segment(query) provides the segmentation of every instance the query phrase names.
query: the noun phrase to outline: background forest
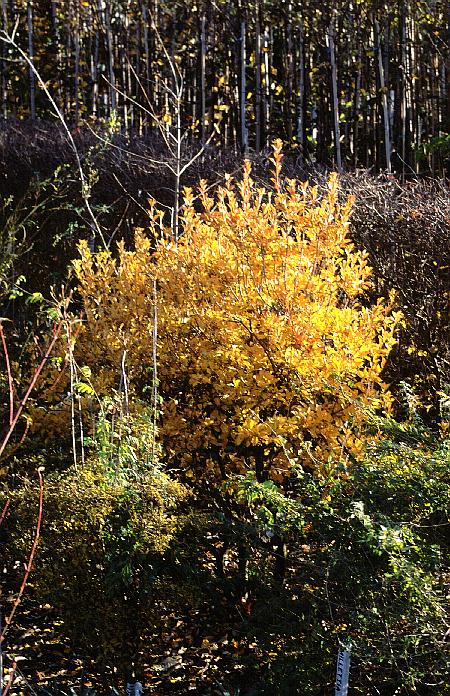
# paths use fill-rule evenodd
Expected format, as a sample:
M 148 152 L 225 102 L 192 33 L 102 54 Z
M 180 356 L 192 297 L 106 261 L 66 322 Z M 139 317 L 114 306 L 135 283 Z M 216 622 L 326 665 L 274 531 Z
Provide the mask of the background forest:
M 138 679 L 148 694 L 320 696 L 333 693 L 338 649 L 351 646 L 350 693 L 368 696 L 447 696 L 450 686 L 449 634 L 450 272 L 448 169 L 450 108 L 449 17 L 447 2 L 352 2 L 201 0 L 197 2 L 121 0 L 1 0 L 0 393 L 0 692 L 39 696 L 120 694 Z
M 222 148 L 262 150 L 277 136 L 296 148 L 299 158 L 343 166 L 390 169 L 404 173 L 429 170 L 442 175 L 447 148 L 450 101 L 448 85 L 448 5 L 440 0 L 386 3 L 380 1 L 328 2 L 272 0 L 165 1 L 93 1 L 2 0 L 3 30 L 11 35 L 17 22 L 16 42 L 31 58 L 63 114 L 74 124 L 86 126 L 86 120 L 108 119 L 114 111 L 120 119 L 122 131 L 143 136 L 154 130 L 153 110 L 168 124 L 172 117 L 167 81 L 172 79 L 169 57 L 182 78 L 181 122 L 188 130 L 188 140 L 206 141 L 214 126 L 217 131 L 214 142 Z M 4 117 L 51 118 L 53 109 L 32 70 L 27 78 L 14 46 L 2 43 L 2 112 Z

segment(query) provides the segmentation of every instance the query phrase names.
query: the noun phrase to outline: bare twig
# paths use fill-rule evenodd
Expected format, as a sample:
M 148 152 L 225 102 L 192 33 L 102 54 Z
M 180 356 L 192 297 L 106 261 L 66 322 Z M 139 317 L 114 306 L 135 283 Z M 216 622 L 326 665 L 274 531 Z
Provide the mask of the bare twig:
M 6 518 L 10 504 L 10 499 L 8 499 L 5 504 L 0 517 L 0 527 Z
M 43 467 L 38 467 L 37 472 L 39 479 L 39 493 L 38 514 L 34 537 L 27 564 L 25 567 L 25 572 L 19 591 L 12 608 L 9 614 L 5 620 L 5 625 L 0 635 L 0 643 L 3 641 L 15 615 L 26 587 L 30 573 L 32 569 L 34 559 L 39 539 L 42 520 L 43 508 Z
M 1 695 L 2 696 L 7 696 L 8 693 L 13 683 L 17 667 L 17 664 L 15 660 L 14 660 L 10 669 L 9 670 L 8 680 L 6 685 L 4 689 L 2 690 Z
M 43 369 L 47 362 L 59 336 L 61 329 L 61 325 L 59 325 L 54 328 L 53 336 L 39 364 L 36 368 L 32 377 L 29 385 L 13 417 L 5 436 L 0 444 L 0 458 L 1 458 L 13 433 L 16 426 L 22 414 L 26 404 L 32 392 Z

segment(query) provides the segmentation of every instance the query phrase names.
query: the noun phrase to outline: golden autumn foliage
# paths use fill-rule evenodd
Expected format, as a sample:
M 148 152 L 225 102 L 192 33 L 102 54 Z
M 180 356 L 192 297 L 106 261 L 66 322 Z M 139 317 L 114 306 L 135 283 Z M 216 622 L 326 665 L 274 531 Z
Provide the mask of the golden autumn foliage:
M 290 180 L 284 184 L 281 179 L 281 142 L 275 143 L 273 191 L 258 187 L 252 179 L 250 163 L 245 163 L 241 182 L 235 183 L 230 177 L 212 198 L 204 181 L 200 188 L 201 211 L 197 209 L 192 191 L 186 190 L 182 221 L 182 234 L 178 244 L 160 235 L 160 214 L 151 210 L 150 237 L 159 238 L 153 253 L 148 237 L 137 231 L 134 252 L 119 246 L 117 259 L 108 251 L 92 256 L 86 245 L 81 245 L 81 259 L 74 264 L 87 316 L 86 330 L 79 344 L 85 360 L 97 368 L 97 386 L 106 386 L 108 365 L 118 365 L 125 350 L 130 382 L 141 385 L 151 379 L 155 307 L 157 297 L 158 350 L 158 380 L 163 403 L 160 433 L 167 457 L 185 467 L 189 475 L 209 481 L 254 467 L 259 478 L 283 479 L 294 460 L 319 469 L 330 456 L 345 457 L 358 454 L 362 446 L 358 433 L 364 406 L 389 407 L 389 396 L 380 376 L 393 343 L 398 316 L 384 300 L 368 306 L 363 297 L 371 282 L 366 252 L 356 250 L 347 233 L 353 200 L 339 206 L 337 175 L 330 176 L 328 194 L 320 198 L 316 188 Z

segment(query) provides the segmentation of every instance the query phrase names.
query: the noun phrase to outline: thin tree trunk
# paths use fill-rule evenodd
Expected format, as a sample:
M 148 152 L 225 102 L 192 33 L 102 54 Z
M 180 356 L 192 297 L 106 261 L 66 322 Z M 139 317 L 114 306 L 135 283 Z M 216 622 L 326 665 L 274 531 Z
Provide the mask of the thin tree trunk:
M 156 66 L 155 69 L 151 71 L 151 89 L 153 92 L 153 98 L 155 106 L 155 111 L 158 113 L 160 109 L 165 107 L 164 100 L 164 92 L 160 78 L 160 74 Z M 153 15 L 152 19 L 159 32 L 159 0 L 153 0 Z M 158 47 L 157 43 L 153 38 L 152 45 L 152 60 L 157 67 L 158 62 Z
M 201 143 L 204 144 L 206 140 L 206 126 L 205 122 L 206 112 L 206 19 L 205 14 L 202 14 L 201 21 L 201 44 L 200 67 L 200 88 L 201 92 L 200 107 L 201 111 L 200 115 L 201 123 Z
M 409 134 L 410 130 L 409 123 L 410 113 L 408 99 L 408 91 L 407 87 L 408 73 L 407 42 L 407 26 L 406 9 L 403 1 L 401 4 L 400 19 L 401 41 L 401 62 L 402 68 L 401 72 L 402 84 L 402 110 L 401 114 L 402 126 L 401 150 L 402 168 L 402 176 L 405 178 L 409 144 Z
M 241 69 L 240 84 L 240 111 L 241 133 L 241 146 L 244 153 L 246 153 L 248 149 L 248 131 L 246 123 L 246 24 L 245 20 L 242 20 L 240 26 L 240 65 Z
M 8 113 L 8 75 L 7 60 L 8 48 L 6 42 L 2 42 L 2 110 L 3 116 L 6 120 Z M 6 34 L 9 26 L 8 25 L 7 0 L 2 0 L 2 13 L 3 29 Z
M 136 95 L 133 89 L 133 85 L 131 69 L 131 64 L 132 58 L 130 48 L 131 42 L 130 40 L 132 35 L 130 18 L 127 7 L 125 12 L 124 23 L 124 34 L 122 46 L 122 57 L 124 77 L 123 80 L 123 90 L 131 97 L 135 99 Z M 134 109 L 133 101 L 124 100 L 124 117 L 127 121 L 126 129 L 132 128 L 134 119 L 133 115 Z M 136 64 L 136 70 L 138 74 L 139 66 Z M 136 54 L 138 51 L 138 44 L 136 44 Z
M 388 119 L 388 123 L 390 138 L 390 144 L 391 166 L 392 168 L 392 156 L 394 137 L 394 119 L 395 97 L 395 90 L 390 88 L 391 77 L 390 72 L 390 54 L 391 50 L 390 45 L 390 18 L 389 16 L 384 19 L 384 35 L 383 58 L 384 76 L 387 99 Z
M 144 53 L 145 63 L 145 70 L 144 72 L 147 83 L 147 90 L 149 89 L 150 75 L 150 52 L 149 47 L 148 24 L 149 19 L 148 16 L 148 8 L 146 3 L 143 3 L 142 8 L 143 34 Z
M 304 123 L 305 105 L 305 67 L 304 44 L 304 36 L 303 19 L 300 23 L 299 32 L 299 63 L 298 80 L 299 84 L 297 110 L 297 140 L 299 145 L 302 158 L 305 156 L 305 127 Z
M 34 44 L 33 21 L 33 0 L 28 0 L 27 5 L 28 42 L 28 51 L 29 57 L 32 62 L 34 61 Z M 30 66 L 29 73 L 30 97 L 30 111 L 31 119 L 35 121 L 36 115 L 36 93 L 35 74 Z
M 442 86 L 442 102 L 443 106 L 442 110 L 443 116 L 442 122 L 445 124 L 450 124 L 450 91 L 449 87 L 450 81 L 450 50 L 447 50 L 447 54 L 443 60 L 442 69 L 442 76 L 441 80 Z M 447 5 L 446 30 L 446 44 L 448 49 L 450 45 L 450 4 Z
M 328 39 L 330 55 L 332 89 L 332 106 L 334 125 L 334 130 L 335 152 L 338 173 L 342 171 L 342 161 L 341 154 L 340 133 L 339 112 L 338 93 L 337 70 L 336 62 L 335 41 L 335 17 L 334 14 L 329 24 Z
M 264 32 L 264 83 L 263 100 L 264 122 L 264 135 L 266 144 L 268 143 L 270 136 L 270 116 L 271 112 L 270 105 L 270 59 L 269 55 L 270 47 L 270 40 L 269 29 L 266 25 Z
M 175 86 L 176 94 L 175 108 L 176 128 L 176 154 L 174 203 L 173 214 L 173 237 L 176 242 L 178 242 L 179 234 L 179 208 L 181 185 L 182 153 L 182 144 L 183 140 L 182 127 L 182 98 L 183 100 L 182 84 L 178 78 Z
M 414 149 L 416 153 L 420 147 L 421 135 L 421 116 L 422 92 L 421 85 L 422 87 L 421 73 L 423 72 L 419 64 L 420 58 L 420 41 L 419 26 L 416 20 L 413 23 L 413 32 L 414 42 L 412 48 L 412 56 L 413 85 L 412 89 L 413 93 L 414 117 Z M 430 58 L 433 66 L 433 77 L 435 81 L 435 88 L 433 92 L 437 119 L 439 122 L 438 82 L 438 57 L 434 56 Z M 413 157 L 416 161 L 416 170 L 418 173 L 419 162 L 418 158 Z
M 151 75 L 150 56 L 149 34 L 148 30 L 149 22 L 149 14 L 147 4 L 145 1 L 142 5 L 143 36 L 143 44 L 145 67 L 144 71 L 145 79 L 145 85 L 146 95 L 148 95 L 150 91 L 150 79 Z M 144 115 L 144 132 L 147 132 L 146 119 Z M 150 123 L 150 128 L 153 126 Z
M 261 69 L 261 43 L 260 20 L 260 12 L 261 10 L 259 0 L 256 7 L 255 28 L 255 149 L 256 153 L 259 153 L 261 148 Z
M 91 56 L 91 70 L 92 92 L 92 104 L 93 116 L 96 117 L 98 112 L 98 99 L 99 95 L 98 72 L 99 50 L 99 36 L 97 31 L 95 35 L 94 44 L 94 50 Z
M 378 21 L 375 18 L 374 23 L 374 34 L 376 51 L 378 58 L 378 66 L 381 98 L 383 113 L 384 137 L 386 167 L 389 174 L 392 170 L 391 165 L 391 141 L 389 129 L 389 115 L 388 108 L 387 89 L 385 79 L 383 60 L 380 37 L 380 29 Z
M 362 67 L 362 58 L 361 47 L 359 44 L 357 63 L 357 70 L 355 82 L 354 110 L 353 125 L 353 161 L 355 169 L 358 165 L 359 143 L 359 129 L 360 131 L 359 121 L 361 113 L 361 89 Z
M 289 1 L 287 8 L 286 44 L 286 77 L 284 102 L 285 108 L 285 127 L 288 141 L 292 141 L 293 131 L 293 111 L 292 104 L 294 91 L 293 87 L 294 79 L 294 66 L 293 49 L 292 26 L 292 3 Z
M 65 50 L 64 83 L 64 93 L 65 115 L 69 115 L 71 108 L 71 90 L 72 86 L 71 73 L 71 40 L 72 38 L 70 28 L 72 20 L 72 2 L 69 0 L 67 4 L 66 34 Z
M 141 40 L 141 32 L 142 28 L 141 23 L 141 17 L 138 11 L 134 17 L 135 21 L 135 63 L 134 67 L 137 75 L 141 76 L 143 74 L 141 56 L 142 43 Z M 133 108 L 132 117 L 132 127 L 134 130 L 138 130 L 139 135 L 143 135 L 140 130 L 141 114 L 141 109 L 137 108 Z M 139 92 L 140 88 L 135 76 L 132 78 L 134 87 L 133 92 L 134 97 L 138 102 L 140 97 Z M 139 10 L 138 6 L 137 10 Z
M 57 79 L 57 101 L 60 109 L 64 109 L 63 96 L 63 86 L 61 78 L 62 67 L 63 61 L 61 49 L 61 36 L 57 8 L 57 1 L 52 0 L 51 5 L 51 10 L 54 34 L 55 46 L 56 67 Z
M 77 2 L 75 12 L 75 34 L 74 38 L 75 56 L 74 90 L 75 100 L 75 122 L 77 125 L 79 118 L 79 80 L 80 58 L 80 38 L 79 34 L 80 30 L 80 9 Z
M 113 38 L 111 29 L 110 10 L 110 3 L 106 1 L 105 6 L 105 14 L 104 12 L 106 33 L 107 55 L 108 64 L 109 92 L 110 96 L 109 101 L 109 107 L 112 112 L 116 111 L 117 107 L 117 103 L 116 84 L 114 68 L 114 51 Z
M 119 58 L 121 67 L 122 89 L 127 95 L 131 96 L 133 94 L 129 88 L 129 79 L 128 81 L 129 74 L 126 63 L 125 54 L 126 52 L 123 46 L 119 52 Z M 128 102 L 128 98 L 124 98 L 122 104 L 123 122 L 123 126 L 126 133 L 129 129 L 129 110 L 131 107 Z

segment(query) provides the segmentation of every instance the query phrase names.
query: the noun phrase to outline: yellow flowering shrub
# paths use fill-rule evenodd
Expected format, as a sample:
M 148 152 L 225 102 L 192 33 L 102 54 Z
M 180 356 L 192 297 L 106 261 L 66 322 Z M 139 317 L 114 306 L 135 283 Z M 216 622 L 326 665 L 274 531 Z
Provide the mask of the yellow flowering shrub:
M 157 249 L 151 251 L 150 240 L 138 230 L 133 252 L 119 245 L 117 260 L 109 251 L 92 256 L 86 245 L 81 245 L 81 259 L 74 264 L 86 311 L 87 327 L 81 342 L 86 359 L 100 366 L 99 377 L 107 360 L 117 363 L 125 350 L 131 383 L 148 379 L 152 363 L 156 280 L 158 339 L 158 380 L 163 403 L 160 434 L 168 457 L 183 466 L 189 475 L 210 481 L 254 467 L 259 479 L 283 480 L 294 458 L 319 470 L 330 456 L 357 455 L 362 445 L 357 429 L 363 418 L 362 406 L 389 407 L 389 395 L 380 375 L 393 343 L 398 314 L 392 311 L 391 303 L 380 299 L 373 306 L 364 301 L 364 294 L 371 284 L 366 252 L 356 250 L 347 233 L 353 200 L 339 206 L 337 175 L 330 176 L 328 193 L 320 199 L 316 187 L 281 180 L 281 142 L 274 147 L 273 191 L 258 187 L 252 179 L 250 163 L 245 163 L 241 182 L 235 183 L 230 177 L 212 198 L 204 181 L 200 187 L 200 211 L 191 190 L 186 190 L 182 221 L 182 234 L 178 244 L 159 234 L 160 216 L 152 210 L 150 228 Z

